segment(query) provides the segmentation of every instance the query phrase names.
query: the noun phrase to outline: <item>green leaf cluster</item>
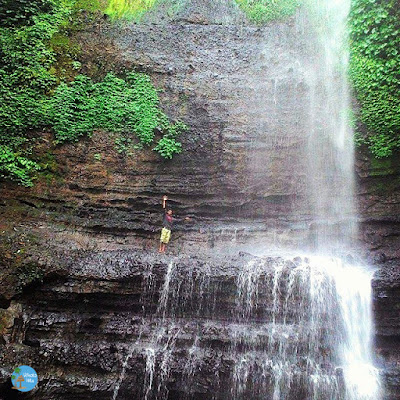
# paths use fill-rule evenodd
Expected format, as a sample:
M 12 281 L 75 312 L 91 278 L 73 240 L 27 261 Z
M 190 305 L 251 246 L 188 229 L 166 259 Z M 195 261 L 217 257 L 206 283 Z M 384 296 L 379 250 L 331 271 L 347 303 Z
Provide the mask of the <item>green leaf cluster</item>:
M 258 24 L 263 24 L 271 21 L 282 20 L 295 14 L 298 8 L 302 4 L 302 0 L 235 0 L 250 20 Z
M 113 19 L 122 18 L 130 20 L 138 20 L 148 11 L 155 6 L 158 0 L 109 0 L 105 13 L 109 15 Z
M 35 282 L 43 282 L 44 270 L 37 265 L 33 264 L 28 264 L 19 267 L 15 273 L 18 279 L 17 287 L 21 290 L 25 287 Z M 16 370 L 15 371 L 16 373 L 20 373 Z
M 352 6 L 350 18 L 351 38 L 351 50 L 350 73 L 354 88 L 361 105 L 359 119 L 365 126 L 367 130 L 367 135 L 363 137 L 362 142 L 367 144 L 374 155 L 379 158 L 390 156 L 395 150 L 400 148 L 400 9 L 396 0 L 352 0 Z M 360 142 L 360 135 L 358 135 L 358 142 Z
M 29 159 L 24 155 L 16 153 L 13 148 L 6 145 L 0 145 L 0 177 L 7 178 L 19 183 L 23 184 L 25 186 L 33 186 L 32 182 L 31 175 L 36 171 L 40 169 L 39 165 L 35 162 Z
M 159 106 L 159 99 L 157 91 L 151 81 L 149 76 L 141 73 L 129 72 L 124 80 L 109 72 L 101 82 L 95 82 L 85 75 L 80 75 L 69 85 L 63 83 L 58 86 L 53 97 L 49 100 L 48 113 L 49 119 L 54 130 L 57 141 L 61 143 L 68 141 L 77 141 L 81 136 L 92 134 L 95 129 L 100 129 L 121 134 L 116 143 L 117 148 L 121 153 L 126 152 L 132 143 L 132 139 L 136 138 L 141 147 L 155 143 L 157 131 L 162 136 L 155 148 L 163 157 L 170 158 L 181 151 L 181 144 L 175 140 L 180 134 L 188 128 L 181 122 L 171 123 L 166 115 Z
M 51 13 L 57 6 L 57 2 L 54 0 L 38 0 L 34 1 L 30 0 L 3 0 L 0 4 L 0 18 L 2 22 L 2 26 L 7 26 L 32 25 L 34 22 L 34 17 L 40 13 Z
M 85 135 L 90 135 L 96 128 L 120 134 L 119 141 L 124 144 L 124 154 L 131 147 L 136 149 L 156 143 L 155 150 L 168 159 L 181 151 L 181 145 L 176 140 L 177 136 L 187 128 L 181 123 L 172 124 L 160 108 L 158 94 L 147 75 L 136 73 L 128 73 L 124 80 L 110 73 L 100 82 L 95 82 L 87 76 L 80 75 L 69 85 L 64 81 L 72 79 L 59 74 L 54 66 L 57 58 L 57 49 L 69 46 L 68 38 L 60 33 L 72 13 L 86 6 L 87 2 L 80 0 L 7 0 L 0 5 L 0 15 L 4 21 L 0 31 L 0 177 L 10 179 L 26 186 L 31 186 L 35 171 L 39 170 L 40 160 L 33 161 L 32 149 L 35 138 L 35 130 L 47 127 L 53 128 L 57 142 L 75 141 Z M 80 67 L 80 62 L 71 59 L 71 68 L 77 71 Z M 166 140 L 157 143 L 156 135 Z

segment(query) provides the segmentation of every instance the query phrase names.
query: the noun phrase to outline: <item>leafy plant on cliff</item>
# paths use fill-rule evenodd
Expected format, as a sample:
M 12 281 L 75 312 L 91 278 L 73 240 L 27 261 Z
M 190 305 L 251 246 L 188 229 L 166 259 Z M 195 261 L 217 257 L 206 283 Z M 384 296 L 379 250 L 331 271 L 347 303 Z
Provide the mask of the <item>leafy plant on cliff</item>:
M 40 160 L 33 161 L 32 150 L 35 139 L 35 130 L 47 127 L 53 128 L 57 142 L 74 141 L 98 128 L 118 133 L 128 142 L 135 136 L 141 146 L 149 146 L 156 141 L 156 133 L 161 139 L 168 138 L 168 148 L 163 140 L 155 148 L 163 157 L 170 158 L 181 150 L 181 145 L 176 140 L 179 133 L 185 131 L 184 125 L 171 123 L 159 107 L 158 95 L 147 74 L 128 73 L 125 79 L 118 78 L 112 74 L 107 75 L 102 82 L 93 82 L 88 76 L 67 76 L 54 67 L 58 52 L 71 47 L 68 38 L 58 33 L 73 12 L 87 6 L 85 0 L 8 0 L 0 5 L 0 15 L 4 20 L 0 34 L 0 177 L 10 179 L 26 186 L 31 186 L 33 177 L 39 168 Z M 75 71 L 80 68 L 80 63 L 72 58 L 67 60 Z M 104 7 L 104 1 L 98 0 L 95 6 Z M 66 85 L 68 80 L 73 80 L 72 84 Z
M 49 41 L 69 13 L 69 2 L 52 0 L 15 0 L 3 2 L 0 7 L 0 15 L 4 21 L 0 29 L 0 176 L 11 179 L 26 186 L 32 186 L 32 181 L 31 177 L 40 166 L 31 159 L 30 153 L 32 138 L 27 136 L 27 132 L 40 127 L 46 124 L 45 105 L 48 93 L 54 86 L 57 78 L 50 72 L 50 68 L 55 59 L 55 54 L 49 45 Z
M 20 183 L 26 186 L 32 186 L 32 182 L 31 175 L 36 171 L 40 169 L 39 165 L 35 162 L 29 159 L 25 156 L 21 155 L 10 147 L 6 145 L 0 145 L 0 176 Z
M 35 282 L 43 282 L 45 272 L 40 266 L 33 264 L 27 264 L 21 266 L 16 270 L 15 274 L 18 280 L 17 283 L 17 289 L 20 291 L 25 287 Z
M 361 104 L 359 119 L 365 126 L 367 130 L 367 135 L 363 137 L 363 142 L 367 144 L 376 157 L 385 157 L 391 155 L 393 151 L 400 148 L 400 10 L 397 0 L 352 0 L 352 8 L 350 17 L 351 37 L 351 54 L 350 73 L 357 96 Z
M 38 0 L 34 1 L 30 0 L 3 0 L 0 4 L 0 18 L 2 22 L 2 26 L 12 26 L 31 25 L 35 23 L 34 18 L 40 13 L 52 13 L 57 6 L 57 2 L 54 0 Z
M 188 128 L 181 122 L 173 124 L 159 107 L 159 100 L 157 91 L 146 74 L 129 72 L 124 80 L 110 73 L 100 82 L 93 82 L 89 77 L 80 75 L 69 85 L 63 83 L 58 86 L 50 102 L 49 113 L 57 141 L 61 143 L 67 141 L 77 141 L 82 135 L 89 135 L 96 129 L 102 129 L 112 132 L 120 133 L 124 137 L 118 141 L 127 143 L 127 136 L 134 135 L 142 146 L 149 146 L 154 142 L 157 130 L 162 136 L 155 149 L 165 158 L 172 158 L 173 154 L 180 152 L 181 146 L 175 139 Z M 165 150 L 165 142 L 169 142 L 168 151 Z
M 39 165 L 30 159 L 31 140 L 27 136 L 27 132 L 41 126 L 45 123 L 45 118 L 43 106 L 46 101 L 46 95 L 56 82 L 56 77 L 50 72 L 50 68 L 56 56 L 48 44 L 49 41 L 69 12 L 67 1 L 45 0 L 7 0 L 0 5 L 0 16 L 3 22 L 0 31 L 0 100 L 1 104 L 0 115 L 0 176 L 11 179 L 26 186 L 32 186 L 31 176 L 39 169 Z
M 243 11 L 245 12 L 249 19 L 258 24 L 263 24 L 271 21 L 284 19 L 293 15 L 301 4 L 303 0 L 235 0 Z

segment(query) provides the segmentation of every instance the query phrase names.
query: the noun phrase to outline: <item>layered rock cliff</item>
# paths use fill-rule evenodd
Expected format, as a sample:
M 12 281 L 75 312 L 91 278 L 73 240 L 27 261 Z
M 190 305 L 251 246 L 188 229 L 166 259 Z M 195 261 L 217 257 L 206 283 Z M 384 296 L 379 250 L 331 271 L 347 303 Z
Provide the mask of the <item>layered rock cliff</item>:
M 302 146 L 306 137 L 305 102 L 308 90 L 302 69 L 307 63 L 307 39 L 302 22 L 293 20 L 261 28 L 237 23 L 241 18 L 236 8 L 224 22 L 203 5 L 163 23 L 113 25 L 104 20 L 75 32 L 73 39 L 81 46 L 83 71 L 97 78 L 109 70 L 122 72 L 132 68 L 149 73 L 158 88 L 166 114 L 185 121 L 191 130 L 182 137 L 184 152 L 171 161 L 162 161 L 151 149 L 139 152 L 130 158 L 115 152 L 113 133 L 98 131 L 91 137 L 74 144 L 55 146 L 50 133 L 42 133 L 36 151 L 49 161 L 51 173 L 44 174 L 31 190 L 2 182 L 0 203 L 1 259 L 1 320 L 2 344 L 1 395 L 7 399 L 17 395 L 8 389 L 8 378 L 14 366 L 30 362 L 44 377 L 34 398 L 93 398 L 111 398 L 125 362 L 130 381 L 122 380 L 118 398 L 130 398 L 146 379 L 146 359 L 128 356 L 135 343 L 145 348 L 146 332 L 139 332 L 143 307 L 147 314 L 155 313 L 170 258 L 148 256 L 156 251 L 163 193 L 170 196 L 170 204 L 179 216 L 190 216 L 190 222 L 178 222 L 170 254 L 179 255 L 175 262 L 192 272 L 210 265 L 218 271 L 213 277 L 218 294 L 218 319 L 228 320 L 231 307 L 233 269 L 243 261 L 237 254 L 241 248 L 251 248 L 254 252 L 285 247 L 300 249 L 312 247 L 313 233 L 304 193 L 305 187 Z M 387 162 L 376 162 L 362 150 L 357 155 L 358 200 L 360 211 L 360 244 L 365 256 L 377 269 L 374 285 L 374 307 L 376 323 L 376 349 L 387 387 L 385 399 L 400 399 L 400 281 L 398 264 L 400 256 L 400 162 L 397 156 Z M 198 333 L 197 304 L 193 304 L 176 339 L 183 352 L 188 352 L 197 333 L 209 342 L 211 348 L 188 391 L 180 380 L 178 367 L 172 362 L 167 384 L 172 398 L 210 398 L 220 384 L 227 384 L 231 361 L 221 349 L 230 345 L 229 325 L 202 325 Z M 212 368 L 216 361 L 220 362 L 221 380 L 214 380 Z M 144 281 L 150 267 L 155 271 L 155 282 Z M 142 293 L 150 285 L 151 293 Z

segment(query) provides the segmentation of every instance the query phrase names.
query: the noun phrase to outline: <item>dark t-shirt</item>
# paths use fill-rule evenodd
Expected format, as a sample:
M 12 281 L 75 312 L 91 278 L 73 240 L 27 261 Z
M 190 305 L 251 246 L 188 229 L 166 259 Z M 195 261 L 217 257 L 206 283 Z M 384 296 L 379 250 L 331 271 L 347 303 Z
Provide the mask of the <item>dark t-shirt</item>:
M 165 212 L 164 214 L 163 221 L 163 226 L 167 229 L 172 230 L 173 226 L 173 217 L 169 215 Z

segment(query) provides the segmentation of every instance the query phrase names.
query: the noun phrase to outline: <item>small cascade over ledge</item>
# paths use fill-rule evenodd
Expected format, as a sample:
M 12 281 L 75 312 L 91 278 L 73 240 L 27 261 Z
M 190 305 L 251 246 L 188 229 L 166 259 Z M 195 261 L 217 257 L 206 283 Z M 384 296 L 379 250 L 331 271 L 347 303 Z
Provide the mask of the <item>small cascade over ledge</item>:
M 154 257 L 127 251 L 94 252 L 72 266 L 69 276 L 58 283 L 48 282 L 23 300 L 25 341 L 35 347 L 48 368 L 41 370 L 46 384 L 39 389 L 38 398 L 46 398 L 50 394 L 71 396 L 84 390 L 100 399 L 209 399 L 224 400 L 249 398 L 254 399 L 381 400 L 378 370 L 374 368 L 371 346 L 373 335 L 371 308 L 371 281 L 373 272 L 351 260 L 346 261 L 332 256 L 293 254 L 256 257 L 245 253 L 232 257 L 212 255 Z M 74 369 L 100 371 L 79 379 Z M 52 365 L 63 365 L 64 374 L 55 378 Z
M 380 395 L 378 371 L 374 368 L 371 347 L 372 336 L 371 295 L 372 272 L 360 266 L 343 262 L 340 258 L 315 256 L 299 256 L 291 258 L 273 257 L 252 258 L 242 265 L 222 271 L 212 267 L 204 267 L 190 270 L 170 262 L 160 291 L 157 310 L 142 320 L 146 336 L 139 338 L 148 345 L 136 343 L 128 354 L 125 363 L 132 357 L 143 357 L 145 365 L 142 395 L 146 399 L 167 399 L 172 385 L 176 398 L 192 398 L 205 371 L 213 374 L 222 387 L 205 396 L 217 399 L 270 398 L 274 400 L 303 398 L 316 399 L 377 400 Z M 144 297 L 147 290 L 153 290 L 150 286 L 144 289 Z M 198 318 L 189 322 L 190 316 Z M 175 391 L 186 393 L 178 395 Z

